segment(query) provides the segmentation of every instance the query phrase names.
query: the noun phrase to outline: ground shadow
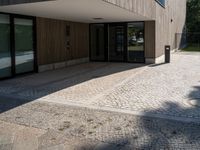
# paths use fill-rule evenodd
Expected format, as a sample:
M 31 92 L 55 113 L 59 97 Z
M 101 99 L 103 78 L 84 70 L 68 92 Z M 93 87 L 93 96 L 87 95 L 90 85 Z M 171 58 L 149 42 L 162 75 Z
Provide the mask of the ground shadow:
M 146 112 L 143 117 L 139 117 L 139 124 L 138 122 L 139 130 L 135 126 L 127 133 L 119 134 L 119 136 L 127 135 L 123 138 L 116 140 L 115 141 L 111 139 L 105 142 L 110 144 L 104 144 L 96 150 L 149 150 L 172 149 L 181 149 L 185 150 L 192 149 L 199 149 L 200 145 L 200 107 L 196 107 L 184 108 L 174 102 L 169 102 L 164 104 L 165 109 L 161 108 Z M 194 99 L 200 92 L 200 87 L 195 87 L 193 91 L 188 95 L 188 99 L 192 98 Z M 86 150 L 87 146 L 83 146 L 81 149 Z M 177 120 L 177 117 L 182 118 L 182 120 Z M 191 119 L 194 118 L 194 121 Z M 186 119 L 189 118 L 189 120 Z
M 0 103 L 0 113 L 4 112 L 16 107 L 35 100 L 37 99 L 56 92 L 65 89 L 82 83 L 94 79 L 103 77 L 137 68 L 143 67 L 146 64 L 140 64 L 118 63 L 105 63 L 93 62 L 74 66 L 63 69 L 55 70 L 28 76 L 20 77 L 16 79 L 11 79 L 0 82 L 0 98 L 1 96 Z M 23 92 L 23 96 L 19 95 Z
M 199 149 L 200 145 L 200 107 L 195 107 L 193 106 L 189 108 L 182 107 L 178 104 L 172 101 L 164 104 L 162 108 L 151 110 L 146 110 L 143 117 L 137 117 L 137 126 L 129 126 L 129 131 L 120 133 L 118 127 L 115 132 L 107 130 L 111 134 L 117 135 L 113 141 L 113 139 L 109 139 L 105 141 L 99 141 L 104 143 L 103 145 L 98 147 L 98 149 L 94 149 L 96 145 L 83 145 L 80 150 L 118 150 L 132 150 L 136 149 L 141 150 L 145 150 L 153 149 L 151 150 L 170 149 Z M 80 74 L 73 77 L 74 72 L 70 77 L 59 77 L 59 79 L 51 81 L 51 84 L 44 82 L 43 83 L 43 87 L 49 86 L 52 84 L 62 83 L 64 82 L 63 86 L 57 88 L 60 89 L 72 86 L 85 81 L 118 72 L 134 68 L 130 66 L 125 69 L 124 67 L 120 67 L 116 64 L 113 71 L 109 66 L 99 66 L 99 68 L 94 67 L 94 69 L 84 70 L 85 73 L 77 71 Z M 15 99 L 14 101 L 5 99 L 1 101 L 0 110 L 1 108 L 2 112 L 18 106 L 28 102 L 27 100 Z M 200 86 L 195 86 L 193 91 L 190 92 L 187 97 L 189 99 L 197 99 L 200 92 Z M 69 79 L 73 79 L 73 83 L 66 84 Z M 130 122 L 134 124 L 134 120 L 126 120 L 126 122 Z M 48 73 L 44 73 L 44 79 Z M 178 121 L 177 117 L 183 119 Z M 58 90 L 57 89 L 50 91 L 52 92 Z M 93 70 L 98 69 L 98 72 Z M 37 88 L 37 83 L 34 88 Z M 105 67 L 109 67 L 106 70 Z M 120 118 L 121 114 L 118 114 Z M 190 121 L 194 119 L 194 122 Z M 33 98 L 29 100 L 34 100 Z
M 164 62 L 162 63 L 149 65 L 149 67 L 158 67 L 159 66 L 169 64 Z
M 194 86 L 193 88 L 194 90 L 189 94 L 188 98 L 191 99 L 200 100 L 200 86 Z

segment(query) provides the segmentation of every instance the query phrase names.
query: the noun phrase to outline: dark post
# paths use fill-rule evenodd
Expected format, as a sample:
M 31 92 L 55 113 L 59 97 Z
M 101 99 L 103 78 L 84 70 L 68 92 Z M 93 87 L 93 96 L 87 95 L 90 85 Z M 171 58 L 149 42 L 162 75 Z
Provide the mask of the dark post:
M 166 45 L 165 48 L 165 63 L 170 63 L 170 52 L 171 50 L 170 45 Z

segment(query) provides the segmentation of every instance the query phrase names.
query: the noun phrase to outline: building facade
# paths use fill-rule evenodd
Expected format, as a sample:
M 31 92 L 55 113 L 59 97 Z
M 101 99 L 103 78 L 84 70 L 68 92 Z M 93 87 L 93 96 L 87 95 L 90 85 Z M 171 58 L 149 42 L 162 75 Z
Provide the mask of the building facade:
M 92 61 L 124 62 L 137 63 L 158 63 L 164 60 L 164 49 L 166 45 L 170 45 L 172 50 L 176 48 L 178 39 L 175 36 L 176 33 L 182 33 L 185 27 L 186 9 L 186 0 L 14 0 L 2 0 L 0 8 L 0 77 L 1 79 L 31 72 L 40 72 L 69 66 L 70 65 Z

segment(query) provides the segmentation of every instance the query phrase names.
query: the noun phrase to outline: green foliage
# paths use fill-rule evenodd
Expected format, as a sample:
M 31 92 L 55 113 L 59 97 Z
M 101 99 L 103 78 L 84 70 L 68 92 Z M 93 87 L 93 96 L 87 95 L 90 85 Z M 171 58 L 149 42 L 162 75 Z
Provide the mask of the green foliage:
M 198 44 L 188 44 L 188 46 L 183 49 L 183 51 L 196 52 L 200 52 L 200 45 Z
M 187 26 L 188 32 L 200 32 L 200 0 L 188 0 L 187 3 Z

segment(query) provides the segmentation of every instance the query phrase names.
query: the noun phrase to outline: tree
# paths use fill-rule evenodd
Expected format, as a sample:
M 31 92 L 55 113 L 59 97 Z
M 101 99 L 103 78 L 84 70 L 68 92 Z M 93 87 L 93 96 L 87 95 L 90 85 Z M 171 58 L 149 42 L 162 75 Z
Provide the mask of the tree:
M 187 0 L 187 21 L 186 23 L 188 32 L 199 32 L 200 34 L 200 0 Z

